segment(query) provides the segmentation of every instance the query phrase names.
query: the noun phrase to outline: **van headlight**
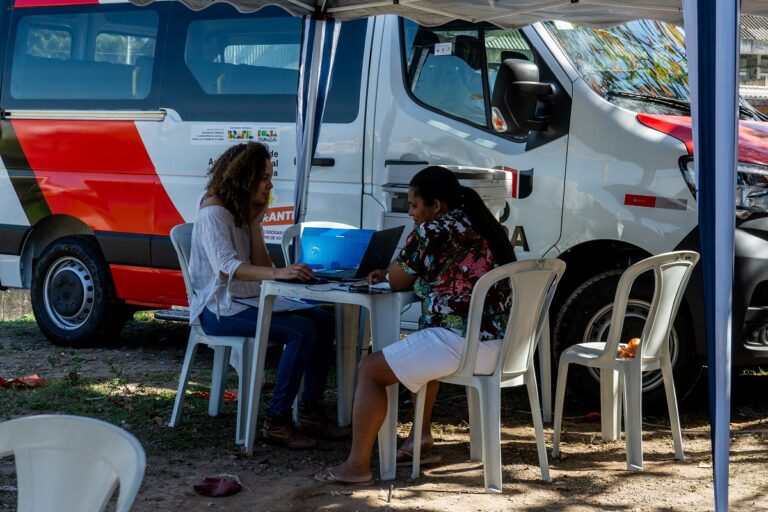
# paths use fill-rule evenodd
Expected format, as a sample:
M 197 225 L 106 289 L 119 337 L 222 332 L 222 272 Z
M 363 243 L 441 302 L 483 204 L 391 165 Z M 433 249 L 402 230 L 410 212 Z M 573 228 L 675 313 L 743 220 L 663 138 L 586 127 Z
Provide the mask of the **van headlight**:
M 737 162 L 736 193 L 735 203 L 737 217 L 743 219 L 754 213 L 768 213 L 768 166 L 742 162 Z M 689 156 L 680 157 L 679 166 L 683 177 L 694 198 L 697 194 L 696 179 L 693 158 Z

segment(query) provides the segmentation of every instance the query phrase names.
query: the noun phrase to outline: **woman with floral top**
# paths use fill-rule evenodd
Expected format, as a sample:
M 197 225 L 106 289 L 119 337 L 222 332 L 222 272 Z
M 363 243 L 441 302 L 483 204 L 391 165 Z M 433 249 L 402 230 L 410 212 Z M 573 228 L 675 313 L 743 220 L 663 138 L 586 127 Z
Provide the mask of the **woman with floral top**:
M 370 354 L 361 360 L 353 411 L 353 434 L 350 454 L 344 463 L 324 470 L 314 476 L 318 480 L 331 483 L 365 485 L 373 482 L 370 466 L 372 448 L 387 411 L 386 387 L 399 382 L 415 393 L 423 385 L 428 385 L 423 430 L 420 436 L 423 455 L 432 448 L 433 440 L 430 431 L 431 414 L 438 388 L 437 379 L 456 372 L 462 355 L 472 289 L 479 278 L 495 267 L 515 261 L 514 251 L 505 231 L 474 190 L 461 186 L 452 172 L 443 167 L 431 166 L 417 173 L 411 180 L 408 193 L 409 211 L 415 226 L 398 258 L 385 270 L 374 271 L 368 278 L 373 283 L 388 280 L 393 291 L 412 289 L 422 300 L 420 330 L 378 352 Z M 475 369 L 477 374 L 491 374 L 494 370 L 509 311 L 509 289 L 499 284 L 491 289 L 486 299 L 481 327 L 481 337 Z M 410 463 L 414 437 L 412 433 L 398 452 L 398 462 Z

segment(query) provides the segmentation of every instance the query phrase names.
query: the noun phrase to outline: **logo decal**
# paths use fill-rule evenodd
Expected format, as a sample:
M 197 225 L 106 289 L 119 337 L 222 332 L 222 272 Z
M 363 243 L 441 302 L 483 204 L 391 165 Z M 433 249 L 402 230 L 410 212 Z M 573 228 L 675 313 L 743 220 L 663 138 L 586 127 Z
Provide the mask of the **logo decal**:
M 533 180 L 534 168 L 526 170 L 519 170 L 506 166 L 502 166 L 501 169 L 506 172 L 510 173 L 512 177 L 512 187 L 511 196 L 512 198 L 523 199 L 528 197 L 532 193 L 533 187 Z

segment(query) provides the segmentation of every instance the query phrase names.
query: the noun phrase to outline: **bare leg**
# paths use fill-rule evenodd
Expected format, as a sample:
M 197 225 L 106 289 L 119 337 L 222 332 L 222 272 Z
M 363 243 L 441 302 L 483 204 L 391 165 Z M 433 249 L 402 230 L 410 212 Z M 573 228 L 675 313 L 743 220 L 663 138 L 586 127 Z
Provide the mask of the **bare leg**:
M 329 468 L 330 472 L 337 478 L 346 482 L 365 482 L 373 477 L 370 469 L 372 452 L 379 430 L 382 425 L 387 412 L 388 402 L 387 398 L 386 387 L 398 382 L 395 375 L 380 352 L 374 352 L 365 357 L 360 361 L 358 379 L 353 408 L 352 428 L 352 443 L 349 456 L 346 461 L 339 465 Z
M 431 418 L 439 387 L 439 381 L 430 381 L 427 385 L 427 389 L 425 401 L 424 416 L 422 425 L 423 425 L 421 436 L 421 452 L 422 456 L 430 451 L 434 443 L 431 433 Z M 413 454 L 414 433 L 412 429 L 408 437 L 398 451 L 406 452 L 409 454 Z M 412 394 L 412 399 L 415 404 L 416 394 Z

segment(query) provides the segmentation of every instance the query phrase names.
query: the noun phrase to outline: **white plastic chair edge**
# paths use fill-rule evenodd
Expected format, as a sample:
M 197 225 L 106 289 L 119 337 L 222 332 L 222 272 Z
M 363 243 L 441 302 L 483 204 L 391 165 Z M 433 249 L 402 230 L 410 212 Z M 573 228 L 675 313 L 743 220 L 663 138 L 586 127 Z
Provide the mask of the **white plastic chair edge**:
M 45 414 L 15 418 L 0 423 L 0 458 L 13 454 L 15 450 L 29 445 L 19 446 L 10 435 L 6 436 L 3 431 L 18 428 L 29 429 L 28 425 L 35 423 L 47 423 L 52 433 L 61 432 L 61 427 L 56 428 L 52 423 L 88 423 L 113 432 L 126 441 L 132 449 L 137 462 L 131 470 L 122 467 L 121 470 L 115 469 L 119 486 L 118 500 L 116 506 L 116 512 L 128 512 L 134 502 L 142 483 L 146 465 L 146 457 L 145 452 L 141 444 L 133 434 L 117 426 L 99 419 L 82 416 L 68 415 Z M 56 435 L 40 439 L 40 446 L 58 446 Z M 111 496 L 105 496 L 105 503 Z M 8 444 L 1 443 L 4 438 Z
M 651 309 L 647 318 L 654 320 L 658 306 L 658 296 L 661 290 L 661 275 L 662 267 L 670 265 L 681 265 L 689 267 L 676 292 L 675 300 L 671 310 L 673 317 L 667 329 L 667 337 L 671 329 L 674 318 L 682 299 L 693 268 L 699 260 L 699 254 L 694 251 L 683 250 L 664 253 L 644 259 L 634 264 L 623 272 L 618 284 L 615 296 L 608 336 L 603 354 L 597 359 L 604 360 L 614 360 L 617 352 L 631 290 L 633 285 L 639 276 L 653 269 L 655 283 Z M 642 361 L 643 343 L 641 343 L 635 360 Z M 651 326 L 651 322 L 646 322 L 641 338 L 644 338 Z
M 474 286 L 470 302 L 467 328 L 466 333 L 466 344 L 457 371 L 452 375 L 459 377 L 471 377 L 474 373 L 478 346 L 480 342 L 480 329 L 482 321 L 482 312 L 487 294 L 490 288 L 498 282 L 514 273 L 548 270 L 554 273 L 555 279 L 548 288 L 548 293 L 541 297 L 542 302 L 551 302 L 553 287 L 562 277 L 566 264 L 562 260 L 554 259 L 539 259 L 508 263 L 496 268 L 483 275 Z M 537 320 L 537 331 L 534 336 L 538 336 L 548 308 L 541 308 L 542 313 L 541 318 Z M 497 371 L 503 364 L 506 354 L 499 354 L 497 361 Z M 518 300 L 524 292 L 513 289 L 513 300 Z M 532 356 L 535 347 L 534 343 L 529 354 L 529 361 Z M 511 330 L 507 329 L 505 336 L 512 336 Z

